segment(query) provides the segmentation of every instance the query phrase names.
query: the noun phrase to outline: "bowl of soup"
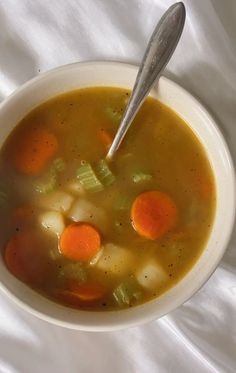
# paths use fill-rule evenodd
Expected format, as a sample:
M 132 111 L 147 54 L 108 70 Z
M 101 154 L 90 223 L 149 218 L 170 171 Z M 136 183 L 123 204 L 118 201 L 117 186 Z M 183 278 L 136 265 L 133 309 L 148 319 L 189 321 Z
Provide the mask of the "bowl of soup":
M 47 321 L 73 329 L 96 331 L 116 330 L 136 325 L 159 318 L 182 304 L 200 288 L 214 271 L 226 248 L 233 225 L 235 206 L 234 172 L 228 148 L 214 120 L 196 99 L 172 81 L 162 77 L 141 108 L 117 153 L 110 162 L 105 158 L 125 110 L 137 72 L 137 66 L 111 62 L 88 62 L 64 66 L 41 75 L 22 86 L 2 103 L 0 109 L 0 207 L 1 234 L 0 241 L 0 288 L 14 301 L 26 310 Z

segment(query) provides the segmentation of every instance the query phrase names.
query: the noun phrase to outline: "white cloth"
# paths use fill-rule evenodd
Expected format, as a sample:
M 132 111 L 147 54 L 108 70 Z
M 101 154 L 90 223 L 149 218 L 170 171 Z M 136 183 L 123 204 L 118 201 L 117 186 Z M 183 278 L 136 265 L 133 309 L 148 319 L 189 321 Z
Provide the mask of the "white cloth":
M 17 307 L 2 294 L 0 294 L 0 373 L 94 373 L 156 373 L 177 372 L 183 373 L 236 372 L 236 231 L 220 266 L 208 282 L 191 300 L 169 315 L 149 324 L 124 331 L 108 333 L 92 333 L 72 331 L 51 325 L 32 316 Z M 60 65 L 82 60 L 115 60 L 139 63 L 154 25 L 173 0 L 0 0 L 0 94 L 1 100 L 18 86 L 38 73 Z M 187 21 L 182 39 L 166 71 L 166 75 L 178 82 L 199 98 L 215 116 L 228 143 L 235 161 L 236 155 L 236 0 L 185 0 L 187 11 Z

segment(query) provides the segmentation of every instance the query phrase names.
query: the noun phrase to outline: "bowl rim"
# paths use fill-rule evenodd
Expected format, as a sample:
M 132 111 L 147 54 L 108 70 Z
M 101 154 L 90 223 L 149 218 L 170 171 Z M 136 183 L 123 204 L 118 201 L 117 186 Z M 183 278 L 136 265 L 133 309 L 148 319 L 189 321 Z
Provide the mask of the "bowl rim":
M 130 321 L 117 322 L 115 325 L 111 324 L 95 326 L 82 325 L 58 319 L 56 316 L 51 316 L 36 309 L 31 305 L 27 304 L 14 294 L 0 281 L 0 289 L 11 299 L 22 308 L 40 318 L 48 322 L 72 329 L 91 331 L 106 331 L 119 330 L 139 325 L 163 316 L 172 311 L 187 301 L 191 297 L 206 283 L 217 267 L 225 252 L 229 242 L 234 225 L 235 217 L 236 195 L 235 174 L 233 162 L 226 142 L 214 118 L 201 103 L 201 102 L 185 89 L 170 79 L 163 76 L 161 78 L 162 83 L 177 90 L 191 102 L 193 106 L 200 110 L 203 114 L 211 123 L 214 128 L 215 133 L 218 137 L 224 149 L 228 164 L 228 169 L 230 173 L 232 190 L 231 200 L 232 204 L 231 213 L 224 243 L 217 254 L 217 258 L 212 264 L 208 272 L 204 274 L 196 287 L 183 295 L 176 300 L 172 301 L 172 305 L 164 312 L 158 315 L 146 315 L 141 317 L 137 317 Z M 41 73 L 18 88 L 7 97 L 0 103 L 0 111 L 14 98 L 38 82 L 44 80 L 46 80 L 54 74 L 75 68 L 95 68 L 102 67 L 107 68 L 116 67 L 120 69 L 130 69 L 136 73 L 138 69 L 137 65 L 127 63 L 112 61 L 87 61 L 83 62 L 77 62 L 57 67 L 48 71 Z M 149 302 L 134 308 L 142 307 L 146 308 Z M 126 311 L 111 311 L 118 315 Z M 197 261 L 192 268 L 194 268 L 200 257 Z M 107 310 L 104 314 L 110 313 Z M 83 87 L 78 85 L 78 89 Z M 176 283 L 172 289 L 178 285 Z M 93 316 L 96 313 L 92 312 Z

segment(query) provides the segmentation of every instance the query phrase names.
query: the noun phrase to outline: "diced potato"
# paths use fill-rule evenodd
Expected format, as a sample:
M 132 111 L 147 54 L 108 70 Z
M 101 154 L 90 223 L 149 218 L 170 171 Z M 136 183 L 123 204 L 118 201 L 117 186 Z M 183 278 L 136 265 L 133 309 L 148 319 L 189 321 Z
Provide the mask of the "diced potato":
M 61 214 L 61 213 L 54 211 L 50 211 L 40 215 L 40 221 L 42 226 L 47 230 L 59 236 L 61 235 L 65 227 L 63 217 Z
M 105 245 L 103 252 L 101 257 L 96 264 L 96 268 L 106 272 L 109 272 L 116 275 L 125 275 L 129 273 L 132 264 L 133 258 L 133 257 L 132 253 L 128 251 L 128 250 L 110 243 Z
M 76 180 L 73 180 L 67 184 L 66 189 L 71 193 L 77 196 L 81 196 L 85 194 L 84 188 L 82 186 L 80 182 Z
M 70 194 L 63 191 L 56 191 L 51 193 L 50 193 L 39 198 L 38 202 L 40 206 L 51 210 L 62 212 L 67 212 L 70 208 L 72 204 L 74 199 Z
M 135 275 L 138 282 L 141 286 L 150 290 L 155 290 L 165 282 L 168 280 L 168 275 L 161 265 L 156 261 L 154 260 L 149 260 L 143 267 L 137 271 Z
M 67 215 L 70 219 L 76 222 L 78 222 L 83 221 L 88 222 L 96 226 L 102 230 L 105 230 L 107 224 L 107 220 L 106 215 L 104 210 L 95 206 L 95 205 L 88 201 L 82 198 L 78 198 L 73 204 L 70 210 Z

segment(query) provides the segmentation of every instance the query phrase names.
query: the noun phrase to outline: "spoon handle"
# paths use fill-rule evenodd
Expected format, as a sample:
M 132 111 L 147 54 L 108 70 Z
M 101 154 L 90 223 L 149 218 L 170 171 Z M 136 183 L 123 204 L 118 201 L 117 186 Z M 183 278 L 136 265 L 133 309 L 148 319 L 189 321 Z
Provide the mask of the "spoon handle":
M 111 159 L 116 151 L 119 147 L 136 114 L 155 82 L 160 76 L 162 72 L 172 55 L 177 45 L 183 29 L 185 21 L 185 6 L 181 1 L 173 5 L 167 10 L 158 23 L 153 33 L 149 42 L 140 67 L 138 73 L 130 99 L 128 103 L 118 130 L 107 155 L 107 159 Z

